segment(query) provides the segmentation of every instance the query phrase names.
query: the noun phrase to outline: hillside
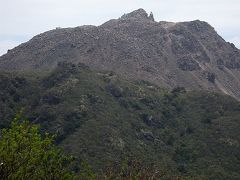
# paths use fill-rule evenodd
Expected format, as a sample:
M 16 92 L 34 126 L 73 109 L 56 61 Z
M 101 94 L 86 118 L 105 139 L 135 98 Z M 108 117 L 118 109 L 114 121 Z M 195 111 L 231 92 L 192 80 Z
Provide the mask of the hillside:
M 157 22 L 142 9 L 124 15 L 120 18 L 111 20 L 99 26 L 82 26 L 74 28 L 58 28 L 38 35 L 34 37 L 29 41 L 11 50 L 6 54 L 0 57 L 0 69 L 5 71 L 22 70 L 29 70 L 40 71 L 56 67 L 57 63 L 64 61 L 76 63 L 81 62 L 97 70 L 110 70 L 129 78 L 146 80 L 163 87 L 172 89 L 177 86 L 182 86 L 192 90 L 208 90 L 228 94 L 240 100 L 240 51 L 232 44 L 225 42 L 209 24 L 199 20 L 187 22 L 180 22 L 176 23 L 163 21 Z
M 4 73 L 0 73 L 0 127 L 6 127 L 16 112 L 24 106 L 27 115 L 32 123 L 40 123 L 43 131 L 49 131 L 58 135 L 57 141 L 59 146 L 63 147 L 65 152 L 75 155 L 79 160 L 85 159 L 92 165 L 94 169 L 99 170 L 111 162 L 130 156 L 143 160 L 146 164 L 151 163 L 166 169 L 172 174 L 179 174 L 185 177 L 204 179 L 239 179 L 240 166 L 240 130 L 240 103 L 231 97 L 204 91 L 187 91 L 183 88 L 174 88 L 172 92 L 145 81 L 134 81 L 122 78 L 113 72 L 92 70 L 83 64 L 76 64 L 61 63 L 50 73 Z

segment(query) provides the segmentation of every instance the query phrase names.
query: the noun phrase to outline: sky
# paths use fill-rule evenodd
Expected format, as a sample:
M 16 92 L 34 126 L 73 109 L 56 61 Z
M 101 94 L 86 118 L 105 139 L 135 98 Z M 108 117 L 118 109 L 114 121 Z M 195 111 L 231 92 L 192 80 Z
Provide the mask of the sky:
M 123 0 L 119 1 L 107 0 L 0 0 L 0 55 L 5 54 L 7 50 L 29 40 L 34 36 L 40 33 L 59 27 L 74 27 L 84 25 L 99 25 L 111 19 L 115 19 L 124 14 L 140 8 L 145 9 L 148 13 L 153 12 L 156 21 L 171 21 L 175 22 L 184 21 L 189 21 L 198 19 L 210 23 L 215 29 L 226 41 L 234 43 L 240 49 L 240 0 Z

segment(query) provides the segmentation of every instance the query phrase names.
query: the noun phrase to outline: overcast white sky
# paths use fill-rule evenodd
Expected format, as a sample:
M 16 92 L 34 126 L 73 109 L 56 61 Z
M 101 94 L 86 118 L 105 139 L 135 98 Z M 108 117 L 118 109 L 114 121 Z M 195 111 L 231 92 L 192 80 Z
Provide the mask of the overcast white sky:
M 124 14 L 140 8 L 144 8 L 149 13 L 151 10 L 154 14 L 156 21 L 186 21 L 198 19 L 209 22 L 226 41 L 233 42 L 240 49 L 240 0 L 123 0 L 119 1 L 107 0 L 0 0 L 0 55 L 6 53 L 7 49 L 10 49 L 30 39 L 34 36 L 42 32 L 59 27 L 74 27 L 87 24 L 99 25 L 110 19 L 117 18 Z

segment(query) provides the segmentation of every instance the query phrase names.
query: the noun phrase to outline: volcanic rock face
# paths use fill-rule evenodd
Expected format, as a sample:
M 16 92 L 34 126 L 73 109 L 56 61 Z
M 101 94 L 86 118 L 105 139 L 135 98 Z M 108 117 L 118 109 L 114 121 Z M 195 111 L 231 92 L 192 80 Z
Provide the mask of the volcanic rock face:
M 128 77 L 135 79 L 143 79 L 167 88 L 179 86 L 183 86 L 188 89 L 207 90 L 222 92 L 230 95 L 240 100 L 240 51 L 232 44 L 225 42 L 208 23 L 197 20 L 196 21 L 175 23 L 169 22 L 155 22 L 152 14 L 148 15 L 142 8 L 133 12 L 124 15 L 120 18 L 111 20 L 99 26 L 82 26 L 74 28 L 55 29 L 36 36 L 29 41 L 11 50 L 6 54 L 0 57 L 0 70 L 50 70 L 57 65 L 58 62 L 66 61 L 76 63 L 81 62 L 93 68 L 101 70 L 111 70 Z

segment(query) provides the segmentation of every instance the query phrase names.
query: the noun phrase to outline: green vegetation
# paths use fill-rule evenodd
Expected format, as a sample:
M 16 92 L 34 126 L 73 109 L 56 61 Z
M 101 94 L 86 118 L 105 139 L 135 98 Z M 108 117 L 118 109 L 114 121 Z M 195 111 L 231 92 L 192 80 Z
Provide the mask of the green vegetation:
M 39 132 L 39 126 L 30 124 L 26 119 L 20 123 L 20 116 L 18 115 L 14 120 L 11 125 L 11 129 L 2 129 L 1 133 L 0 146 L 0 179 L 73 179 L 74 177 L 73 173 L 71 173 L 69 169 L 69 165 L 71 164 L 72 158 L 64 155 L 62 153 L 53 143 L 53 137 L 46 133 L 43 138 Z
M 25 107 L 26 113 L 31 123 L 41 124 L 41 132 L 57 133 L 57 145 L 65 150 L 64 152 L 75 156 L 78 163 L 85 161 L 92 167 L 95 173 L 107 172 L 108 164 L 113 164 L 127 157 L 133 157 L 143 163 L 143 167 L 151 167 L 152 163 L 157 169 L 161 169 L 174 176 L 204 179 L 239 179 L 240 175 L 240 121 L 240 103 L 230 97 L 208 92 L 188 92 L 183 88 L 176 88 L 170 92 L 144 81 L 133 81 L 124 79 L 111 72 L 96 72 L 81 64 L 77 65 L 62 63 L 53 71 L 49 73 L 42 72 L 42 75 L 29 74 L 21 75 L 4 74 L 0 75 L 0 128 L 9 127 L 11 120 L 21 107 Z M 76 168 L 76 171 L 81 171 L 81 168 Z
M 21 112 L 14 119 L 9 129 L 2 129 L 1 132 L 2 132 L 0 140 L 0 178 L 3 179 L 69 179 L 79 179 L 88 180 L 103 179 L 107 180 L 116 179 L 153 179 L 151 180 L 162 178 L 167 179 L 180 178 L 178 177 L 172 177 L 164 171 L 157 170 L 154 166 L 145 167 L 140 161 L 132 160 L 128 160 L 109 165 L 102 173 L 95 173 L 86 162 L 82 162 L 80 167 L 76 163 L 74 168 L 79 167 L 81 168 L 76 172 L 71 171 L 74 167 L 73 165 L 74 159 L 73 157 L 64 155 L 60 149 L 54 145 L 53 137 L 46 133 L 44 136 L 39 133 L 39 126 L 31 124 L 26 119 L 22 119 Z

